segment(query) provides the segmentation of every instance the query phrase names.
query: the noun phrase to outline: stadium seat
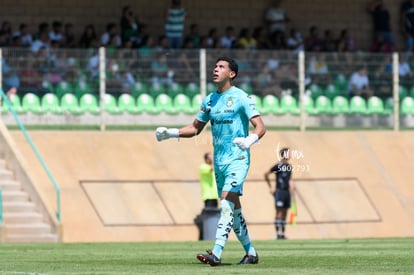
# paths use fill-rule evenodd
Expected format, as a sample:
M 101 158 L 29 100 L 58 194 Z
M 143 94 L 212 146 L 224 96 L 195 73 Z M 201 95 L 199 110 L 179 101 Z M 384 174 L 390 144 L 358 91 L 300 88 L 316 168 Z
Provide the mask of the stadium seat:
M 36 94 L 32 93 L 28 93 L 24 95 L 22 99 L 22 109 L 26 112 L 31 112 L 35 114 L 41 114 L 45 113 L 41 105 L 41 101 L 39 97 Z
M 92 93 L 92 90 L 91 85 L 84 80 L 80 80 L 76 82 L 75 82 L 74 86 L 75 92 L 75 94 L 79 100 L 84 94 L 91 93 Z
M 62 98 L 64 94 L 70 93 L 74 94 L 74 92 L 73 88 L 71 84 L 65 81 L 62 81 L 58 83 L 56 87 L 56 93 L 58 97 L 58 98 Z
M 320 86 L 316 84 L 311 84 L 309 88 L 309 91 L 310 89 L 312 99 L 315 99 L 321 95 L 323 95 L 323 88 Z
M 348 114 L 350 110 L 349 109 L 349 103 L 346 97 L 342 96 L 337 96 L 333 99 L 332 104 L 332 114 Z
M 100 113 L 100 109 L 98 101 L 96 97 L 97 96 L 95 96 L 91 94 L 83 94 L 79 100 L 79 106 L 82 111 L 97 115 L 98 114 Z
M 152 83 L 149 87 L 149 94 L 155 99 L 158 95 L 166 93 L 166 91 L 165 87 L 161 83 L 155 82 L 156 83 Z
M 387 115 L 391 113 L 384 108 L 384 104 L 381 98 L 380 98 L 376 96 L 371 96 L 367 101 L 367 105 L 368 113 L 370 114 Z
M 334 100 L 332 99 L 341 94 L 339 92 L 336 88 L 335 85 L 331 84 L 329 85 L 327 85 L 324 91 L 324 95 L 330 100 Z
M 194 114 L 190 99 L 187 95 L 183 93 L 180 93 L 174 97 L 173 102 L 174 111 L 180 113 L 190 114 Z
M 115 97 L 111 94 L 105 94 L 104 99 L 104 110 L 109 113 L 112 114 L 121 114 L 122 112 L 118 107 L 117 101 Z
M 298 107 L 297 101 L 293 96 L 289 95 L 283 95 L 280 101 L 280 107 L 284 114 L 289 113 L 294 115 L 298 115 L 300 112 L 299 108 Z
M 201 104 L 203 99 L 201 95 L 202 94 L 198 94 L 194 96 L 191 101 L 192 111 L 193 113 L 197 113 L 200 109 Z
M 262 110 L 261 108 L 260 112 L 266 114 L 271 113 L 275 115 L 279 115 L 282 114 L 282 111 L 279 105 L 279 99 L 273 95 L 267 95 L 263 97 L 262 102 Z
M 193 82 L 191 82 L 187 84 L 185 88 L 185 94 L 191 98 L 193 98 L 195 95 L 200 94 L 200 88 L 198 84 Z
M 63 112 L 68 112 L 72 114 L 78 115 L 83 113 L 83 109 L 82 111 L 79 106 L 79 102 L 77 98 L 74 94 L 70 93 L 67 93 L 63 95 L 60 101 L 60 105 Z
M 303 98 L 304 109 L 307 114 L 312 115 L 317 115 L 319 113 L 317 109 L 315 108 L 314 101 L 313 97 L 309 96 L 307 96 Z
M 42 85 L 42 89 L 46 90 L 46 93 L 54 93 L 56 92 L 55 89 L 50 81 L 46 80 L 43 80 Z
M 49 112 L 55 114 L 62 114 L 63 112 L 60 106 L 59 101 L 59 100 L 56 94 L 52 93 L 47 93 L 42 97 L 41 101 L 41 105 L 44 112 Z
M 324 95 L 320 95 L 315 101 L 315 107 L 319 114 L 332 114 L 332 107 L 331 100 L 326 96 Z
M 177 111 L 176 111 L 173 105 L 173 101 L 171 97 L 164 93 L 160 94 L 155 98 L 155 108 L 161 112 L 163 112 L 167 114 L 176 114 L 179 112 Z
M 411 97 L 405 97 L 405 98 L 401 100 L 400 109 L 401 114 L 406 115 L 414 115 L 414 99 Z
M 363 97 L 359 96 L 354 96 L 350 99 L 349 104 L 349 109 L 351 114 L 356 114 L 365 115 L 369 114 L 367 107 L 366 101 Z
M 336 89 L 341 95 L 345 94 L 346 91 L 348 87 L 348 81 L 345 75 L 343 74 L 337 74 L 334 80 L 334 85 Z
M 12 94 L 9 98 L 9 102 L 10 102 L 13 109 L 16 114 L 21 114 L 26 113 L 26 110 L 23 109 L 20 96 L 17 94 Z M 3 106 L 3 108 L 9 110 L 9 106 L 4 102 L 6 105 Z
M 145 93 L 140 95 L 139 95 L 136 101 L 136 105 L 139 112 L 142 112 L 153 115 L 155 114 L 159 114 L 160 112 L 160 110 L 159 110 L 155 107 L 154 98 L 149 95 L 150 94 Z
M 132 95 L 125 93 L 124 93 L 120 95 L 118 99 L 118 105 L 117 103 L 120 112 L 125 112 L 131 114 L 139 114 L 140 112 L 137 107 L 135 103 L 135 101 Z
M 175 98 L 175 96 L 179 94 L 184 92 L 184 89 L 182 85 L 174 82 L 174 83 L 171 84 L 167 86 L 167 93 L 171 98 Z
M 408 96 L 408 92 L 407 88 L 401 85 L 399 87 L 399 98 L 402 99 Z
M 131 92 L 133 97 L 136 98 L 142 94 L 144 94 L 148 93 L 148 89 L 147 85 L 141 82 L 136 82 L 133 86 Z

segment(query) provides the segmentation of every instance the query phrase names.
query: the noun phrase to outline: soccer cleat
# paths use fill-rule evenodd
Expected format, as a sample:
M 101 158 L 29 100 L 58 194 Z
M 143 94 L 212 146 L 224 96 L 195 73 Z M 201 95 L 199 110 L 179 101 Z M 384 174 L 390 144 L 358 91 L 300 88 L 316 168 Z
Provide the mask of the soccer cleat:
M 259 260 L 258 254 L 255 255 L 257 256 L 249 255 L 251 254 L 246 254 L 243 258 L 238 264 L 238 265 L 249 264 L 258 264 Z
M 207 254 L 197 254 L 197 259 L 203 263 L 209 264 L 211 266 L 217 266 L 221 264 L 221 260 L 215 256 L 212 252 L 213 251 L 207 250 Z

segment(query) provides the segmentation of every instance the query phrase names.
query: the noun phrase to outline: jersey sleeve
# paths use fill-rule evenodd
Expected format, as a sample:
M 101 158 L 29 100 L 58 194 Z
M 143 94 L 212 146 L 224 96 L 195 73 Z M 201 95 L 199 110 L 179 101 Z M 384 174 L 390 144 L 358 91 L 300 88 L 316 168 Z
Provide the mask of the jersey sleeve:
M 259 111 L 257 109 L 256 105 L 254 101 L 251 97 L 246 95 L 245 97 L 242 97 L 242 103 L 244 107 L 247 116 L 250 120 L 253 117 L 260 115 Z
M 210 107 L 208 105 L 209 100 L 206 96 L 202 102 L 200 106 L 200 108 L 197 114 L 196 119 L 202 122 L 207 123 L 209 120 Z

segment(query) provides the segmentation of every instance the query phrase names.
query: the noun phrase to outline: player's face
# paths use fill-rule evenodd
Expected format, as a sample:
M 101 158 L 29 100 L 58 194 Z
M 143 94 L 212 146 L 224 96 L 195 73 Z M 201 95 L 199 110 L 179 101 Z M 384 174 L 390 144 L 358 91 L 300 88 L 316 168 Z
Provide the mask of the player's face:
M 230 69 L 229 66 L 228 62 L 224 61 L 218 61 L 215 66 L 215 67 L 213 71 L 213 82 L 216 83 L 222 83 L 227 81 L 235 76 L 235 72 Z

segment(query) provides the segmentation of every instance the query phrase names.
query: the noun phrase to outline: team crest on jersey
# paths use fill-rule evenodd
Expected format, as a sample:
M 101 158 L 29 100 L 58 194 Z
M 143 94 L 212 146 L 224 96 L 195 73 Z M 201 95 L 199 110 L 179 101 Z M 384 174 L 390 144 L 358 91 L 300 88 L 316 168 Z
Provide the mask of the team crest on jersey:
M 229 107 L 231 107 L 233 105 L 233 101 L 232 97 L 229 97 L 227 100 L 226 106 Z

